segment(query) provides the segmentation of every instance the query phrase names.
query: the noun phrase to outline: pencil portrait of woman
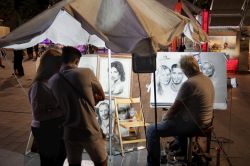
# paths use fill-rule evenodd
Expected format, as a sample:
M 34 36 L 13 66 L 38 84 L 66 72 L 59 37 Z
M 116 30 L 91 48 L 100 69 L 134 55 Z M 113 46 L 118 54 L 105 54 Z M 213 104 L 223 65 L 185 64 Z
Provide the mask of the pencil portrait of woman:
M 157 87 L 156 85 L 157 89 L 157 94 L 159 95 L 163 95 L 165 92 L 166 94 L 167 88 L 169 85 L 171 78 L 171 72 L 170 67 L 169 69 L 166 65 L 162 65 L 157 69 L 156 73 L 157 77 L 157 85 L 156 83 Z
M 124 69 L 122 63 L 118 61 L 115 61 L 111 63 L 111 94 L 114 95 L 118 95 L 122 94 L 125 87 L 124 86 L 125 78 L 125 74 Z
M 132 84 L 131 86 L 132 75 L 131 68 L 132 70 L 132 65 L 131 58 L 125 57 L 127 56 L 121 57 L 116 56 L 111 60 L 110 65 L 110 69 L 109 67 L 108 58 L 106 57 L 100 57 L 99 60 L 99 80 L 104 90 L 105 94 L 105 96 L 109 96 L 109 93 L 111 93 L 111 96 L 114 97 L 129 98 L 130 96 L 131 90 Z

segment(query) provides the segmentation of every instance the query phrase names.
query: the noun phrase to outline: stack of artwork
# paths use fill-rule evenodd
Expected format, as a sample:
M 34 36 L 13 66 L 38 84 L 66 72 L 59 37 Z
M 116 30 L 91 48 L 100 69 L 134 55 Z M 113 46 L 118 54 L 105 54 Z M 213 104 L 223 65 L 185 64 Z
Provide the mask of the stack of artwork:
M 112 55 L 111 62 L 111 94 L 112 98 L 116 97 L 123 98 L 131 98 L 132 76 L 132 70 L 131 68 L 132 64 L 131 59 L 131 55 Z M 105 93 L 105 96 L 108 97 L 109 95 L 108 80 L 109 82 L 108 71 L 108 57 L 105 55 L 88 54 L 90 55 L 82 55 L 78 67 L 83 68 L 87 68 L 91 69 L 101 84 Z M 104 134 L 108 136 L 109 130 L 109 100 L 105 100 L 97 103 L 96 109 L 98 121 L 102 129 Z M 124 105 L 118 109 L 119 119 L 122 120 L 126 120 L 131 118 L 133 114 L 130 110 L 134 110 L 128 105 Z M 120 128 L 122 136 L 129 136 L 129 129 L 124 128 Z M 112 113 L 114 118 L 115 107 L 113 99 L 112 102 Z M 114 127 L 114 121 L 112 121 L 112 131 Z
M 103 132 L 107 136 L 108 136 L 109 130 L 109 100 L 106 100 L 99 102 L 96 107 L 96 110 L 98 121 Z M 118 111 L 119 120 L 124 121 L 130 121 L 134 119 L 136 115 L 136 112 L 134 108 L 129 105 L 125 104 L 119 106 Z M 124 128 L 120 126 L 120 131 L 122 136 L 125 137 L 130 136 L 130 132 L 129 129 L 125 128 Z M 113 116 L 112 123 L 112 132 L 114 128 L 114 123 L 115 109 L 114 100 L 112 100 L 112 118 Z

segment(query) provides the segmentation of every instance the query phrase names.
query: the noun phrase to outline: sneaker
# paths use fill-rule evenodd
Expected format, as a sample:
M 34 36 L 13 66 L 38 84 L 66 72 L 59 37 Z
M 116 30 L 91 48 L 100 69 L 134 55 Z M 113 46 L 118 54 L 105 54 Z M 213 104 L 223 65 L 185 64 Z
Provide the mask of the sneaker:
M 160 163 L 162 164 L 166 164 L 167 162 L 167 155 L 164 149 L 163 151 L 162 149 L 161 154 Z
M 180 147 L 179 143 L 175 140 L 173 140 L 173 141 L 169 143 L 169 151 L 174 151 L 179 149 Z
M 166 156 L 161 156 L 160 161 L 161 164 L 165 164 L 169 161 L 167 159 L 167 154 Z
M 173 156 L 185 156 L 186 155 L 186 151 L 180 148 L 179 149 L 172 151 L 168 152 L 168 155 Z

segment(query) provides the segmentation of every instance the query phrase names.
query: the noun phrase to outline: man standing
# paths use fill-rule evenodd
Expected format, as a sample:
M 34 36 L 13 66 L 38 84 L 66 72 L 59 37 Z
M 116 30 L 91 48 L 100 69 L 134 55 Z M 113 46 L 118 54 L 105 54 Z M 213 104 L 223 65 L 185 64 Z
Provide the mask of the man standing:
M 28 56 L 27 60 L 29 60 L 33 59 L 33 47 L 30 47 L 26 49 Z
M 147 160 L 148 166 L 154 165 L 155 166 L 160 165 L 160 137 L 177 136 L 181 137 L 185 137 L 191 134 L 206 128 L 211 125 L 213 115 L 214 89 L 213 85 L 210 79 L 206 76 L 201 73 L 197 62 L 193 56 L 183 56 L 180 61 L 180 66 L 184 73 L 188 78 L 182 85 L 173 104 L 164 116 L 161 122 L 157 125 L 157 132 L 154 125 L 149 126 L 147 132 L 147 141 L 148 155 Z
M 2 62 L 2 59 L 5 58 L 6 58 L 6 52 L 4 48 L 0 48 L 0 67 L 5 68 L 5 67 Z
M 24 70 L 22 65 L 23 57 L 23 50 L 14 50 L 14 71 L 13 75 L 14 74 L 21 77 L 22 76 L 24 76 Z
M 62 58 L 63 64 L 61 68 L 59 73 L 55 74 L 49 81 L 49 84 L 55 96 L 59 102 L 61 108 L 65 112 L 64 133 L 64 138 L 66 150 L 69 166 L 81 166 L 82 155 L 83 149 L 85 149 L 95 164 L 96 165 L 107 165 L 106 143 L 104 139 L 99 125 L 97 121 L 94 107 L 97 103 L 105 98 L 103 90 L 100 84 L 97 80 L 93 73 L 90 69 L 84 68 L 77 68 L 77 66 L 81 56 L 81 53 L 76 49 L 72 47 L 63 47 L 62 54 Z

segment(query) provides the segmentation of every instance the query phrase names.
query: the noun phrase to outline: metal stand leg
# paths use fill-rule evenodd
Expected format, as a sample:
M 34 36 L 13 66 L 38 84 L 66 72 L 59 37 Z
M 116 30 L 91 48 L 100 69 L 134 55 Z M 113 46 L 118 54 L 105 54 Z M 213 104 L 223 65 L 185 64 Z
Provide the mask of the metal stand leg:
M 187 157 L 186 155 L 187 159 L 187 166 L 191 166 L 192 160 L 192 137 L 188 137 L 187 140 Z

